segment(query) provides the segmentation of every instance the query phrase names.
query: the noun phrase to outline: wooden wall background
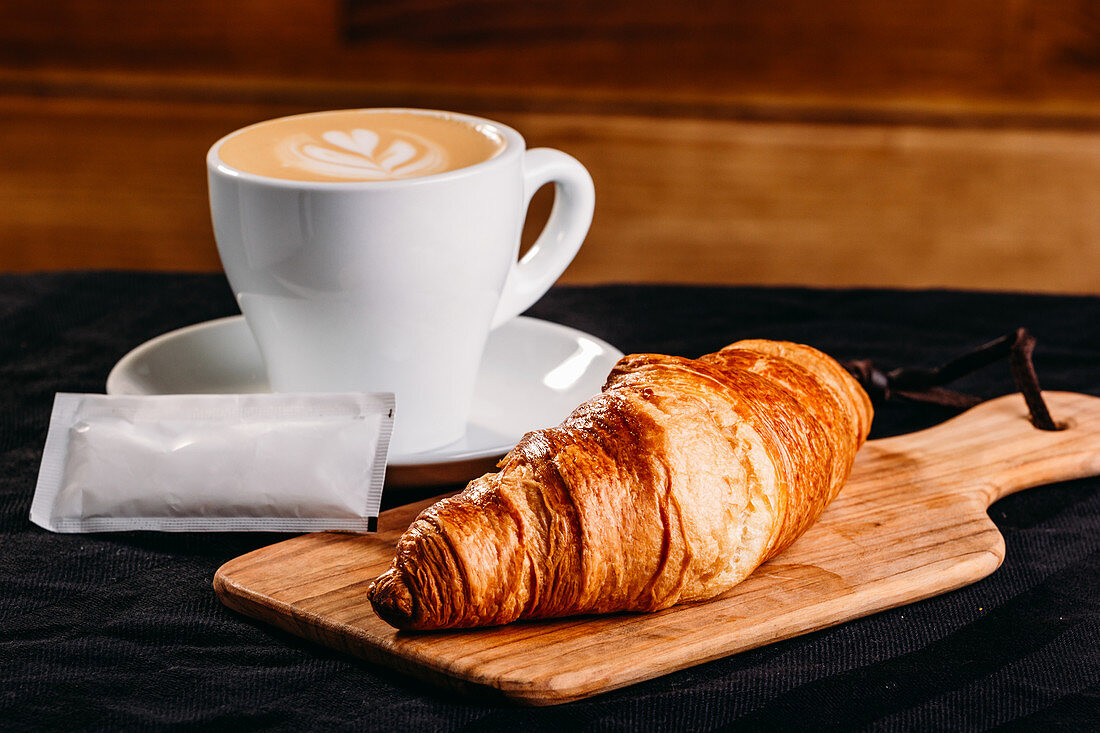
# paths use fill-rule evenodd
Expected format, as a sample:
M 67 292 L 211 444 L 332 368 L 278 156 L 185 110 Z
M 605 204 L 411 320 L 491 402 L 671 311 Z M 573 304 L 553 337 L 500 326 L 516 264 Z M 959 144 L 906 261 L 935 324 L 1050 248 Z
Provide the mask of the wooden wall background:
M 56 0 L 47 4 L 0 0 L 0 271 L 98 267 L 186 270 L 218 270 L 207 211 L 203 157 L 210 144 L 227 131 L 260 119 L 315 109 L 396 105 L 447 108 L 495 117 L 524 131 L 530 145 L 557 146 L 584 161 L 597 183 L 597 212 L 590 238 L 566 277 L 570 282 L 663 281 L 955 287 L 1100 292 L 1100 6 L 1089 0 L 675 0 L 175 0 Z

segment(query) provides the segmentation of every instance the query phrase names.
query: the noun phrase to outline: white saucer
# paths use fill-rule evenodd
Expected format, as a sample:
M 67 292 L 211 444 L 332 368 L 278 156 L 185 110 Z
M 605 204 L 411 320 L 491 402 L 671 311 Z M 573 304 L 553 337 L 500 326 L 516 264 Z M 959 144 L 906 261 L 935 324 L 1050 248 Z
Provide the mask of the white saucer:
M 389 456 L 387 486 L 436 485 L 461 482 L 492 469 L 497 459 L 507 453 L 526 431 L 556 425 L 580 403 L 599 392 L 610 369 L 623 354 L 605 341 L 572 328 L 527 317 L 517 317 L 490 333 L 475 389 L 474 402 L 466 435 L 461 440 L 433 451 Z M 253 393 L 270 391 L 260 352 L 242 315 L 201 323 L 166 333 L 135 348 L 117 363 L 107 378 L 106 393 L 140 395 L 206 393 Z

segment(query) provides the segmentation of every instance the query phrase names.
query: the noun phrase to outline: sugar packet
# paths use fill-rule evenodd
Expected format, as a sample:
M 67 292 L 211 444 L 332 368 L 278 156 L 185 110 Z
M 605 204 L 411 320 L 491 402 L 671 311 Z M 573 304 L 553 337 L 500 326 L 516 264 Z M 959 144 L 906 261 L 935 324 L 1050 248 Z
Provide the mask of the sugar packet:
M 55 399 L 30 516 L 31 521 L 56 533 L 140 530 L 175 531 L 259 531 L 300 532 L 324 530 L 375 531 L 377 523 L 394 412 L 394 395 L 387 393 L 353 393 L 125 396 L 59 393 Z

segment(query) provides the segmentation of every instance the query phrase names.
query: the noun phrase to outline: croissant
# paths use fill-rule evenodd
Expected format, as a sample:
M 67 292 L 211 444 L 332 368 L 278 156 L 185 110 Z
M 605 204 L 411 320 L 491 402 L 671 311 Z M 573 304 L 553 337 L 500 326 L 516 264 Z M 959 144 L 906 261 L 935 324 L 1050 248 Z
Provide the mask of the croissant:
M 837 362 L 809 346 L 784 342 L 747 339 L 697 359 L 647 354 L 626 355 L 614 367 L 601 394 L 578 407 L 560 426 L 528 433 L 499 465 L 499 470 L 472 481 L 464 490 L 425 509 L 399 540 L 392 565 L 366 591 L 377 615 L 398 629 L 440 629 L 505 624 L 517 620 L 624 611 L 651 612 L 684 602 L 708 600 L 728 590 L 807 531 L 839 491 L 871 426 L 871 402 L 858 384 Z

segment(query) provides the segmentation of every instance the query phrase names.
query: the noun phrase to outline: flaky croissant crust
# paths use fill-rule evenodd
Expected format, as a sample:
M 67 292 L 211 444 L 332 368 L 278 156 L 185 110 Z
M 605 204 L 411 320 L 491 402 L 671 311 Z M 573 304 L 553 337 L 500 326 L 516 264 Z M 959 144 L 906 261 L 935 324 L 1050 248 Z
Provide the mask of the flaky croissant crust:
M 655 611 L 681 602 L 707 600 L 728 590 L 800 536 L 837 495 L 871 426 L 871 401 L 852 377 L 832 359 L 807 345 L 749 339 L 697 359 L 648 354 L 627 355 L 616 364 L 601 394 L 579 406 L 560 426 L 528 433 L 494 472 L 472 481 L 464 491 L 426 508 L 399 540 L 393 566 L 372 584 L 367 594 L 379 616 L 398 629 L 431 629 L 505 624 L 520 619 L 622 611 Z

